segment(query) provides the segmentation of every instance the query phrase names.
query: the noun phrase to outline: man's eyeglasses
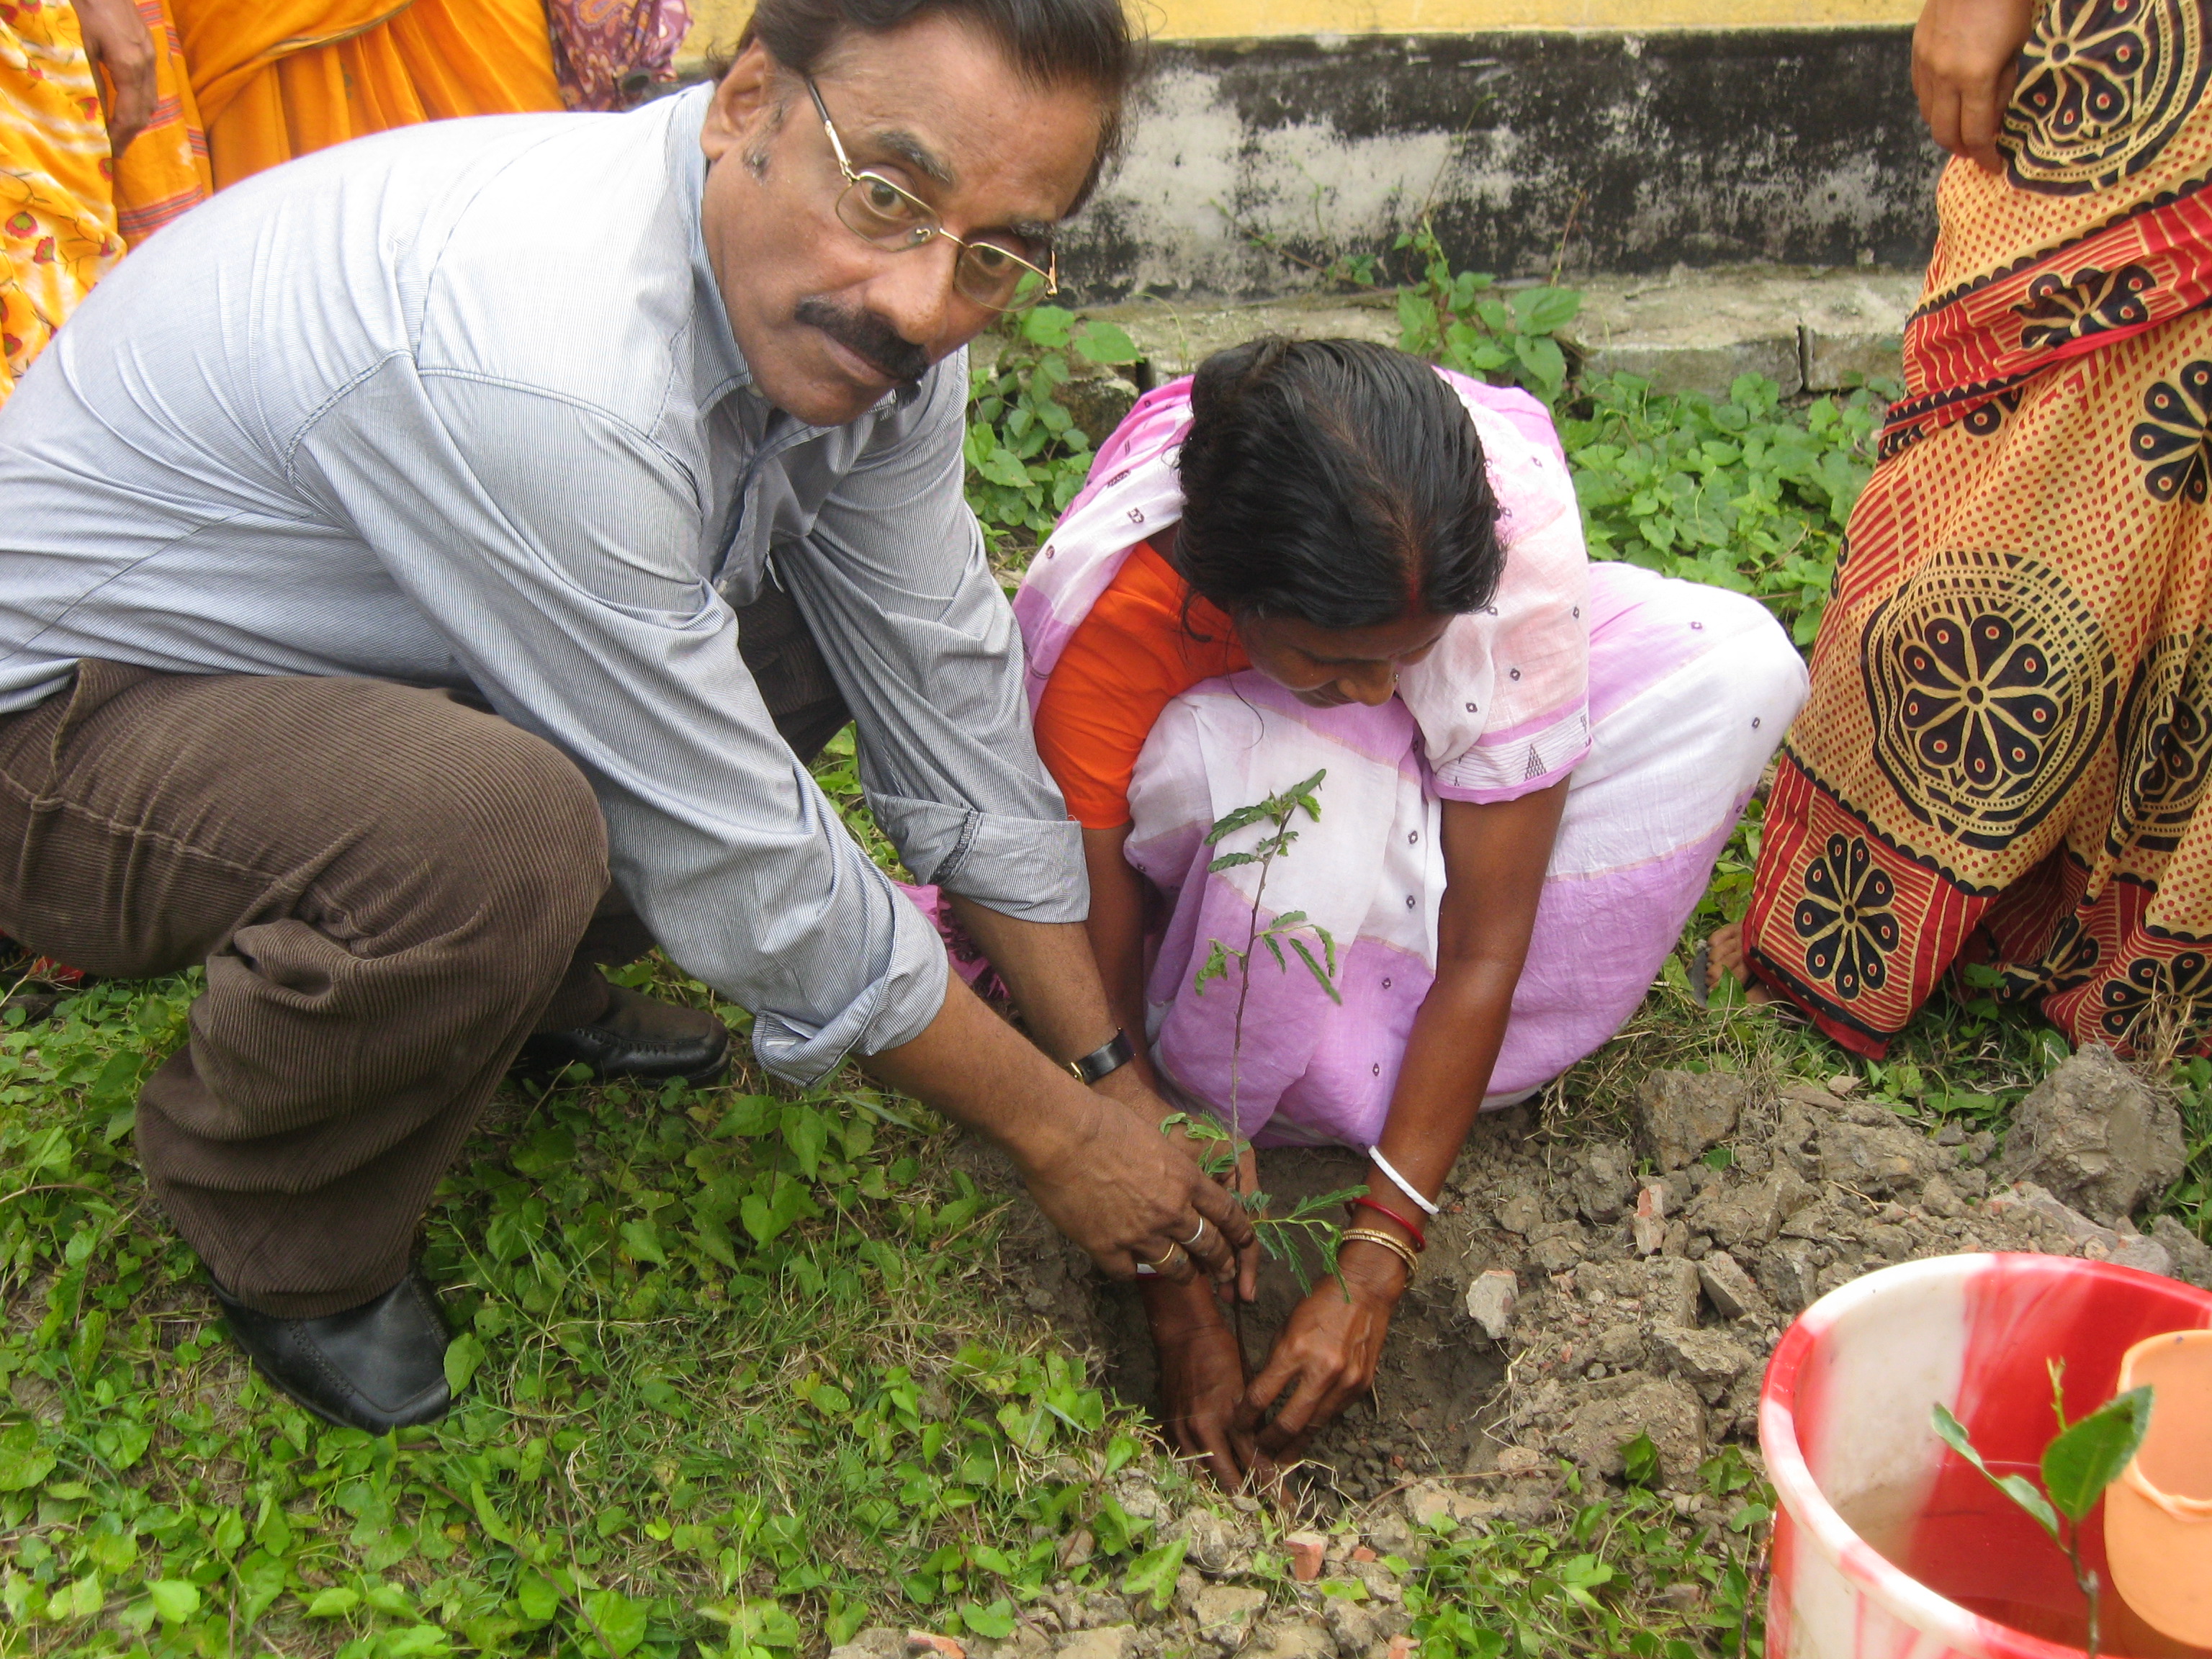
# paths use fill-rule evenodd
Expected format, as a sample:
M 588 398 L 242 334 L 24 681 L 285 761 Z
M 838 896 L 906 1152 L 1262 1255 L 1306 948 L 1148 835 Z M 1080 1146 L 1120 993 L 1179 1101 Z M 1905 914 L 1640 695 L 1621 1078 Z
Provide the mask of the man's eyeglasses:
M 1057 294 L 1056 252 L 1048 254 L 1048 264 L 1042 269 L 994 236 L 965 241 L 945 230 L 931 206 L 878 173 L 854 169 L 814 80 L 805 81 L 846 183 L 835 205 L 842 223 L 874 246 L 891 252 L 914 251 L 940 237 L 959 248 L 952 282 L 957 291 L 975 304 L 997 312 L 1019 311 Z

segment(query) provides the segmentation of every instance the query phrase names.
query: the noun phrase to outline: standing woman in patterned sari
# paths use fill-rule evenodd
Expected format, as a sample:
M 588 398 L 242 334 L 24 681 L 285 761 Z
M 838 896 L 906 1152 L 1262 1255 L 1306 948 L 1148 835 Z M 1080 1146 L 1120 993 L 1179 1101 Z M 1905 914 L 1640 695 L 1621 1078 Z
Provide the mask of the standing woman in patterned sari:
M 1939 239 L 1905 340 L 1906 394 L 1889 412 L 1875 477 L 1856 507 L 1813 658 L 1813 697 L 1784 745 L 1746 921 L 1712 940 L 1713 970 L 1747 972 L 1758 995 L 1785 994 L 1847 1048 L 1877 1058 L 1954 966 L 1983 963 L 1998 970 L 2001 998 L 2036 1008 L 2075 1042 L 2128 1045 L 2148 1011 L 2191 1006 L 2197 1040 L 2212 1010 L 2212 817 L 2197 822 L 2212 750 L 2212 112 L 2203 101 L 2212 60 L 2212 0 L 1926 0 L 1914 41 L 1914 86 L 1936 140 L 1954 155 L 1938 185 Z

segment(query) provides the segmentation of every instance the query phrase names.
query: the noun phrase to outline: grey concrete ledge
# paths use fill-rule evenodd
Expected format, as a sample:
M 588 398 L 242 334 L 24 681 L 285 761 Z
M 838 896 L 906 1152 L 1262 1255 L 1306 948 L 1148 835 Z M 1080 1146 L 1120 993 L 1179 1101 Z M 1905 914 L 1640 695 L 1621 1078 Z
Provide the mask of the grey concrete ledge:
M 1567 332 L 1584 358 L 1584 374 L 1629 372 L 1650 380 L 1656 390 L 1723 396 L 1736 376 L 1754 371 L 1779 383 L 1785 395 L 1836 391 L 1869 379 L 1899 380 L 1902 327 L 1921 290 L 1919 274 L 1869 270 L 1744 266 L 1723 269 L 1678 269 L 1663 276 L 1569 278 L 1584 296 L 1583 312 Z M 1271 331 L 1308 338 L 1350 337 L 1395 345 L 1400 333 L 1394 294 L 1306 294 L 1267 301 L 1224 304 L 1140 298 L 1085 310 L 1086 314 L 1121 325 L 1146 355 L 1135 380 L 1146 386 L 1186 374 L 1212 351 Z M 986 361 L 995 353 L 988 335 L 974 349 Z

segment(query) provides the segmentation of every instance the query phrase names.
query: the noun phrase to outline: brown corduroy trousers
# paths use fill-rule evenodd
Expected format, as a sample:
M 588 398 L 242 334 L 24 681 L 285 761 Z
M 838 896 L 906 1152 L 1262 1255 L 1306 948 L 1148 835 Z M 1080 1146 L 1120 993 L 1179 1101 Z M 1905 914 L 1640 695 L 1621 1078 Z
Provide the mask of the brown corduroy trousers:
M 189 1042 L 150 1075 L 139 1098 L 136 1146 L 152 1189 L 220 1284 L 249 1305 L 280 1316 L 318 1316 L 370 1300 L 403 1277 L 421 1212 L 526 1035 L 596 1018 L 608 995 L 597 965 L 632 959 L 652 942 L 609 885 L 605 827 L 589 784 L 556 747 L 445 692 L 368 679 L 172 674 L 87 660 L 69 690 L 0 722 L 0 933 L 103 977 L 146 977 L 204 963 L 208 983 L 191 1009 Z M 794 607 L 775 588 L 740 615 L 745 659 L 788 741 L 809 757 L 844 723 L 845 708 Z

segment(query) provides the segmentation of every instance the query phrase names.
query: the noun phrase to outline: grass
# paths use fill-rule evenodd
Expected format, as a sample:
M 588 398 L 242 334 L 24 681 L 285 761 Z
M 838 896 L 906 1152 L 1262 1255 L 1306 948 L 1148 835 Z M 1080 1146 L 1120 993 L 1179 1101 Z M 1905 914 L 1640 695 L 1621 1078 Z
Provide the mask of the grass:
M 781 1658 L 883 1621 L 994 1636 L 1027 1600 L 1064 1577 L 1159 1601 L 1182 1559 L 1134 1491 L 1200 1496 L 1137 1419 L 1016 1310 L 992 1199 L 952 1167 L 943 1124 L 848 1075 L 802 1094 L 745 1073 L 710 1091 L 559 1086 L 504 1091 L 430 1206 L 422 1257 L 459 1337 L 447 1364 L 463 1401 L 436 1429 L 384 1439 L 321 1425 L 257 1382 L 214 1321 L 196 1261 L 152 1206 L 129 1150 L 138 1079 L 181 1039 L 195 975 L 76 994 L 43 1025 L 0 1023 L 0 1653 L 176 1655 L 335 1653 L 353 1659 L 461 1653 Z M 1560 408 L 1595 550 L 1757 593 L 1809 640 L 1850 503 L 1864 481 L 1870 394 L 1792 408 L 1752 380 L 1723 399 L 1665 398 L 1625 378 L 1573 392 Z M 1425 1565 L 1401 1565 L 1428 1659 L 1568 1652 L 1680 1659 L 1758 1653 L 1758 1563 L 1768 1499 L 1753 1468 L 1727 1452 L 1703 1476 L 1735 1502 L 1727 1526 L 1702 1533 L 1642 1486 L 1574 1493 L 1561 1526 L 1437 1532 Z M 1630 1028 L 1550 1094 L 1546 1131 L 1567 1136 L 1620 1119 L 1635 1082 L 1654 1064 L 1761 1067 L 1814 1078 L 1849 1067 L 1915 1123 L 2002 1127 L 2014 1103 L 2064 1051 L 2056 1036 L 1986 995 L 1941 996 L 1881 1066 L 1726 1000 L 1710 1014 L 1688 999 L 1678 961 Z M 2174 1068 L 2194 1155 L 2168 1203 L 2202 1234 L 2212 1215 L 2212 1063 Z M 1485 334 L 1486 289 L 1437 295 L 1434 314 L 1548 372 L 1535 322 L 1504 313 Z M 1741 912 L 1759 834 L 1755 813 L 1732 841 L 1690 934 Z M 849 823 L 882 862 L 893 860 L 860 799 L 848 732 L 817 769 Z M 706 1005 L 708 990 L 654 959 L 617 975 L 654 994 Z M 1020 487 L 1060 498 L 1073 452 Z M 1028 495 L 996 502 L 1006 528 L 1032 529 Z M 995 392 L 1012 410 L 1049 395 L 1010 383 Z M 1262 1552 L 1260 1578 L 1282 1577 L 1284 1558 Z
M 1014 1328 L 994 1278 L 989 1201 L 932 1155 L 942 1129 L 917 1109 L 852 1083 L 804 1094 L 558 1086 L 536 1100 L 510 1091 L 436 1194 L 425 1226 L 423 1263 L 459 1336 L 447 1360 L 464 1403 L 436 1430 L 386 1440 L 322 1425 L 258 1383 L 210 1321 L 195 1260 L 151 1210 L 126 1148 L 137 1078 L 180 1036 L 191 975 L 147 986 L 100 986 L 67 1002 L 53 1024 L 0 1038 L 0 1154 L 19 1180 L 0 1212 L 8 1318 L 0 1358 L 15 1406 L 0 1437 L 0 1647 L 38 1652 L 335 1650 L 362 1658 L 453 1650 L 596 1654 L 786 1651 L 854 1630 L 871 1607 L 896 1606 L 932 1624 L 989 1632 L 1059 1571 L 1065 1538 L 1086 1529 L 1103 1576 L 1144 1558 L 1149 1523 L 1122 1513 L 1107 1482 L 1146 1443 L 1072 1359 Z M 625 975 L 659 994 L 700 1000 L 704 988 L 649 964 Z

